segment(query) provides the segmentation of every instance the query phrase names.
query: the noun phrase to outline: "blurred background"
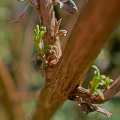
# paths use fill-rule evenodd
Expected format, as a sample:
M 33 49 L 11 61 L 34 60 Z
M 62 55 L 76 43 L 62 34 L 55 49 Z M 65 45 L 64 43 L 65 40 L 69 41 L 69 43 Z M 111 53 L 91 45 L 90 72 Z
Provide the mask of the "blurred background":
M 0 120 L 20 120 L 27 119 L 31 118 L 36 108 L 39 93 L 44 83 L 44 79 L 40 75 L 39 67 L 41 63 L 39 60 L 37 66 L 34 66 L 31 62 L 32 57 L 36 52 L 33 41 L 33 34 L 36 24 L 40 24 L 38 16 L 37 11 L 30 6 L 24 18 L 20 23 L 12 24 L 11 22 L 16 19 L 23 10 L 28 3 L 28 1 L 22 2 L 20 3 L 15 0 L 0 0 Z M 104 108 L 113 114 L 111 118 L 108 118 L 100 113 L 91 113 L 87 116 L 83 113 L 75 102 L 70 101 L 66 101 L 63 105 L 54 115 L 51 120 L 105 120 L 120 120 L 120 94 L 118 93 L 115 97 L 104 104 L 98 105 Z M 114 80 L 120 75 L 120 28 L 119 26 L 115 31 L 110 37 L 108 41 L 104 47 L 101 51 L 94 64 L 100 68 L 101 74 L 104 74 Z M 61 39 L 61 43 L 66 40 L 69 36 L 72 29 L 77 19 L 78 14 L 71 16 L 65 13 L 64 11 L 60 10 L 58 4 L 55 8 L 56 16 L 58 20 L 62 17 L 61 29 L 65 28 L 68 32 L 67 38 Z M 87 88 L 89 83 L 92 79 L 93 75 L 93 68 L 88 73 L 83 83 L 83 87 Z M 80 12 L 81 12 L 87 3 L 87 0 L 74 0 Z

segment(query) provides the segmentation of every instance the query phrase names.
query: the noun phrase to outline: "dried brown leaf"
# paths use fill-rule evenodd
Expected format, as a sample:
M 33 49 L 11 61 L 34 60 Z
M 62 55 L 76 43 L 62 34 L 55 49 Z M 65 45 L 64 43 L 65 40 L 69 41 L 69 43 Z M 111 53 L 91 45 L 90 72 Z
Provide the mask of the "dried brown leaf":
M 78 104 L 82 111 L 87 115 L 91 112 L 94 112 L 94 110 L 89 103 L 83 102 Z
M 29 6 L 30 6 L 30 2 L 25 8 L 22 13 L 18 16 L 17 20 L 12 21 L 12 23 L 17 23 L 21 21 L 24 17 L 26 13 Z
M 60 9 L 64 10 L 69 14 L 73 14 L 77 12 L 78 12 L 77 6 L 75 4 L 72 0 L 66 0 L 68 1 L 60 2 L 59 0 L 60 8 Z
M 112 114 L 107 111 L 104 109 L 97 106 L 94 106 L 95 110 L 96 111 L 101 113 L 107 116 L 107 117 L 111 117 Z
M 99 112 L 107 116 L 107 117 L 111 117 L 112 114 L 107 111 L 104 109 L 97 106 L 95 106 L 91 104 L 81 100 L 83 99 L 77 96 L 73 99 L 73 100 L 78 103 L 78 105 L 85 114 L 87 115 L 91 112 L 96 112 L 94 111 Z
M 89 103 L 85 102 L 82 102 L 78 104 L 79 106 L 86 115 L 90 113 L 91 112 L 96 112 L 94 111 L 99 112 L 107 116 L 107 117 L 111 117 L 112 114 L 107 111 L 104 109 L 97 106 L 95 106 Z

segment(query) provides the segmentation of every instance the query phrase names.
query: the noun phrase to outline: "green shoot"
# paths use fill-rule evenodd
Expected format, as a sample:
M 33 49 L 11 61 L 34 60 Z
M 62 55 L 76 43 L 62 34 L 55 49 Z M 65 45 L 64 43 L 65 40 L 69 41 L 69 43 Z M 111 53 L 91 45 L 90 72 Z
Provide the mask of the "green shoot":
M 46 27 L 42 26 L 39 30 L 39 25 L 36 25 L 36 29 L 34 31 L 34 43 L 37 50 L 40 55 L 43 50 L 43 48 L 42 45 L 43 47 L 42 43 L 42 39 L 46 31 Z
M 46 27 L 45 26 L 41 26 L 39 29 L 39 25 L 36 25 L 36 29 L 34 31 L 34 43 L 37 51 L 39 55 L 38 55 L 43 63 L 47 62 L 46 61 L 47 55 L 52 52 L 52 45 L 49 45 L 44 48 L 43 37 L 46 31 Z
M 105 88 L 109 87 L 109 86 L 113 81 L 112 79 L 108 79 L 110 78 L 105 76 L 106 75 L 100 75 L 100 72 L 97 66 L 93 65 L 92 66 L 94 69 L 94 76 L 92 82 L 90 84 L 89 90 L 91 94 L 95 93 L 96 92 L 101 99 L 105 99 L 104 98 L 103 94 L 100 89 L 97 88 L 101 85 L 103 88 L 107 89 Z

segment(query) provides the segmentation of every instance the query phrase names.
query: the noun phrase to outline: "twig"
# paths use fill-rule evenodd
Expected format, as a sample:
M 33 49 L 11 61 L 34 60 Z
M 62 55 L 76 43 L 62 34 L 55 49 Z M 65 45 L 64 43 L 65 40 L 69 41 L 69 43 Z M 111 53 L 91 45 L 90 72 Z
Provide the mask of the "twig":
M 76 88 L 70 95 L 69 97 L 70 99 L 74 99 L 75 96 L 77 96 L 81 98 L 82 98 L 82 100 L 86 101 L 86 102 L 94 104 L 101 104 L 105 102 L 114 97 L 114 95 L 118 93 L 120 90 L 120 77 L 118 77 L 115 81 L 109 88 L 104 91 L 104 99 L 102 99 L 95 94 L 93 95 L 91 95 L 88 89 L 85 89 L 81 87 Z
M 104 93 L 105 101 L 109 100 L 110 99 L 116 94 L 120 91 L 120 75 L 114 82 Z

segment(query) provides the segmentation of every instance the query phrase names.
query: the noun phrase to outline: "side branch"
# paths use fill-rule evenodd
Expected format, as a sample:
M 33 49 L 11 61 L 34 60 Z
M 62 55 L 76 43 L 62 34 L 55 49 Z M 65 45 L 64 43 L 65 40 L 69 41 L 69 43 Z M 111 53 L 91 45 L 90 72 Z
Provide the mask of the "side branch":
M 105 101 L 109 100 L 110 99 L 116 94 L 120 91 L 120 75 L 114 82 L 104 93 Z
M 104 99 L 103 100 L 98 96 L 96 94 L 92 95 L 91 94 L 88 89 L 85 89 L 81 87 L 80 86 L 75 89 L 70 95 L 69 97 L 72 101 L 76 96 L 82 98 L 82 100 L 92 104 L 101 104 L 105 102 L 114 97 L 114 95 L 118 93 L 120 90 L 120 77 L 118 77 L 115 81 L 109 88 L 104 91 Z

